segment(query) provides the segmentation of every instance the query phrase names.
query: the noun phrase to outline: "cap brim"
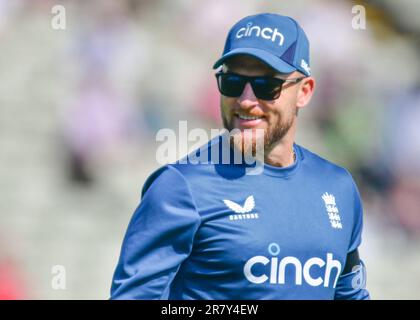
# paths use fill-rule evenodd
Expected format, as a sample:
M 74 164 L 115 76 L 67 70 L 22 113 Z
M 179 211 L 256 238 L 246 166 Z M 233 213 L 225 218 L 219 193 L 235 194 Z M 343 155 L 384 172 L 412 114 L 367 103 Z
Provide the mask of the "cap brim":
M 233 56 L 240 55 L 248 55 L 253 57 L 267 64 L 274 69 L 281 73 L 290 73 L 296 71 L 297 69 L 291 65 L 286 62 L 282 60 L 278 57 L 266 51 L 260 49 L 254 48 L 239 48 L 231 51 L 224 55 L 219 59 L 216 62 L 213 66 L 213 69 L 220 67 L 227 59 Z

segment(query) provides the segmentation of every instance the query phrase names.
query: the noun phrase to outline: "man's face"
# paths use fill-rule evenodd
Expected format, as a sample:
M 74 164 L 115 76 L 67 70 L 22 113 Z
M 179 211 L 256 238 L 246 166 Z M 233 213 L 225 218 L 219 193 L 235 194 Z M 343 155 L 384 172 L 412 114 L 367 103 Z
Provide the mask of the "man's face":
M 264 139 L 263 144 L 259 140 L 258 144 L 263 145 L 266 152 L 273 148 L 289 131 L 293 127 L 295 123 L 297 112 L 297 100 L 300 83 L 286 83 L 283 84 L 280 97 L 275 100 L 270 101 L 258 99 L 255 95 L 250 84 L 247 83 L 240 97 L 228 97 L 221 94 L 221 112 L 224 126 L 227 130 L 238 129 L 241 131 L 234 135 L 241 135 L 241 139 L 237 136 L 233 139 L 237 148 L 243 152 L 249 152 L 251 147 L 254 153 L 257 139 Z M 265 64 L 254 58 L 247 56 L 236 56 L 229 59 L 222 70 L 242 75 L 251 76 L 274 76 L 284 79 L 289 79 L 300 78 L 302 75 L 296 71 L 290 74 L 280 74 Z M 258 135 L 256 129 L 263 129 L 264 135 Z M 244 119 L 244 117 L 257 117 L 259 119 L 253 120 Z M 252 129 L 245 132 L 244 129 Z

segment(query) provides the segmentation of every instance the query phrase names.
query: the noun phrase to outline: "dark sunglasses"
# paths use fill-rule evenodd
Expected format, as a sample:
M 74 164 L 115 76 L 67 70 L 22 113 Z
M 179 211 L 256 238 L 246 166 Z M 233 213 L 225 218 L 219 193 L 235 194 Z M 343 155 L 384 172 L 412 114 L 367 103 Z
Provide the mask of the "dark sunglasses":
M 283 79 L 267 76 L 246 76 L 233 73 L 227 73 L 219 72 L 215 74 L 219 90 L 221 94 L 230 97 L 240 97 L 247 82 L 249 82 L 256 97 L 262 100 L 274 100 L 279 97 L 282 89 L 282 85 L 287 82 L 298 83 L 306 77 L 291 79 Z

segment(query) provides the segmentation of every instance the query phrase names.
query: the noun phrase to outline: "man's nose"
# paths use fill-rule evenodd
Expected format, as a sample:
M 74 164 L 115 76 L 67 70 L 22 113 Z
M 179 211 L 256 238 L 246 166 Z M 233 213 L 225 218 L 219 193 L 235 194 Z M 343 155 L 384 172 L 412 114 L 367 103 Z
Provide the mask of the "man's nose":
M 251 83 L 247 83 L 245 86 L 243 91 L 241 95 L 237 100 L 241 107 L 245 108 L 253 106 L 259 103 L 256 97 L 250 84 Z

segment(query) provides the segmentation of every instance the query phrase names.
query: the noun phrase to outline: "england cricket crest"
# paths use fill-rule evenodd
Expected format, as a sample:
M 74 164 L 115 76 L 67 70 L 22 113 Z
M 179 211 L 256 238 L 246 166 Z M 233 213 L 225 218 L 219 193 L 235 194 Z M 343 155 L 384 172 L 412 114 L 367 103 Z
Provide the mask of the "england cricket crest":
M 336 201 L 334 195 L 330 194 L 329 195 L 327 192 L 322 195 L 322 198 L 324 201 L 325 206 L 332 228 L 338 229 L 342 229 L 341 219 L 339 213 L 339 211 L 336 205 Z

